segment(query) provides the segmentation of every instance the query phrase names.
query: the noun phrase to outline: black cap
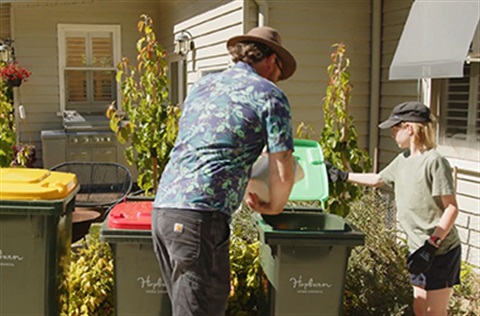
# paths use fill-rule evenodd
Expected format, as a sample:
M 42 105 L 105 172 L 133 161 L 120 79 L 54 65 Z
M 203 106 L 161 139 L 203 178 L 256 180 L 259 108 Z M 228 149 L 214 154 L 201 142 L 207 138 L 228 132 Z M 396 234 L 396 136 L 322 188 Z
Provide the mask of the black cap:
M 430 122 L 430 109 L 425 105 L 419 102 L 415 101 L 408 101 L 395 106 L 389 118 L 385 121 L 379 124 L 379 128 L 384 129 L 390 128 L 402 122 Z

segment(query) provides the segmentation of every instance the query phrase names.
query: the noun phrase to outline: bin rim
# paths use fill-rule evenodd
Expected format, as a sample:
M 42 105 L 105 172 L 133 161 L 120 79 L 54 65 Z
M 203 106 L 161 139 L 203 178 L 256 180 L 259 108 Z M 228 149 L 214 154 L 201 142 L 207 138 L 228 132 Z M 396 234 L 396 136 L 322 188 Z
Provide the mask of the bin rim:
M 129 229 L 111 228 L 108 223 L 108 219 L 105 219 L 102 224 L 100 228 L 99 235 L 101 241 L 113 244 L 118 243 L 149 243 L 153 242 L 151 230 L 133 229 Z
M 284 244 L 286 240 L 293 240 L 304 243 L 304 242 L 318 244 L 332 243 L 339 244 L 345 243 L 351 245 L 363 245 L 365 240 L 365 234 L 352 225 L 344 218 L 336 214 L 322 213 L 324 215 L 338 218 L 343 220 L 345 225 L 343 229 L 334 229 L 324 230 L 306 231 L 286 229 L 275 229 L 264 219 L 262 214 L 256 213 L 252 214 L 256 227 L 264 242 L 271 244 Z M 320 215 L 319 213 L 309 212 L 304 212 L 303 214 L 311 214 Z M 302 211 L 297 213 L 302 215 Z M 293 214 L 297 212 L 293 212 L 288 214 Z M 268 215 L 272 217 L 276 215 Z

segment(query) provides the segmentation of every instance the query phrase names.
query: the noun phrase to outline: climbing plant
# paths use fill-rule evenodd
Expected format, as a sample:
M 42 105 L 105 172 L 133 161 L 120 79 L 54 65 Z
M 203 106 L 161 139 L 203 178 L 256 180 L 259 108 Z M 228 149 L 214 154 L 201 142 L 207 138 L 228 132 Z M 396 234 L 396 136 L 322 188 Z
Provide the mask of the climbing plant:
M 106 113 L 110 121 L 110 127 L 116 134 L 121 143 L 127 143 L 126 156 L 128 162 L 136 166 L 139 174 L 137 181 L 139 187 L 149 194 L 156 191 L 158 180 L 166 164 L 178 132 L 178 121 L 180 114 L 179 106 L 172 105 L 169 99 L 166 52 L 157 41 L 153 28 L 153 21 L 148 15 L 142 15 L 137 27 L 142 35 L 135 46 L 138 52 L 136 66 L 131 66 L 128 58 L 124 57 L 118 66 L 117 81 L 121 83 L 122 101 L 122 107 L 125 114 L 120 113 L 115 104 L 110 105 Z
M 337 43 L 332 46 L 334 50 L 331 55 L 331 63 L 327 69 L 329 80 L 323 105 L 325 124 L 321 132 L 320 143 L 323 150 L 324 159 L 343 170 L 349 170 L 355 172 L 362 172 L 368 170 L 372 167 L 372 162 L 367 152 L 359 148 L 358 139 L 358 133 L 354 124 L 354 119 L 349 110 L 351 96 L 351 92 L 353 87 L 350 83 L 350 74 L 348 70 L 351 61 L 346 56 L 346 46 L 342 43 Z M 326 210 L 331 213 L 346 216 L 350 210 L 350 204 L 361 196 L 364 188 L 350 183 L 338 182 L 329 184 L 330 197 L 325 206 Z

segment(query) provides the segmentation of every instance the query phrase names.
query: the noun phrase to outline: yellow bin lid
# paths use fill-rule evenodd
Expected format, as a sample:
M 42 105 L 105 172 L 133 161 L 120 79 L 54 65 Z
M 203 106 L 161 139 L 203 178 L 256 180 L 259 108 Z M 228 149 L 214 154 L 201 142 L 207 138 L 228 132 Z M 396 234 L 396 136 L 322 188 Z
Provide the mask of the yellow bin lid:
M 76 175 L 72 173 L 56 172 L 50 171 L 46 169 L 18 168 L 0 168 L 0 200 L 56 200 L 65 198 L 78 187 Z

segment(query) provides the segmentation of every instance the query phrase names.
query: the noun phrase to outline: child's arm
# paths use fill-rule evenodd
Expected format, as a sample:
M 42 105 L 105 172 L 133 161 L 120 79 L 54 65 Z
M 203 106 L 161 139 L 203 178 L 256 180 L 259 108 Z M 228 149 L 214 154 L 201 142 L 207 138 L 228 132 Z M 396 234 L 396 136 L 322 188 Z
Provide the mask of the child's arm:
M 442 241 L 446 237 L 454 225 L 454 224 L 459 212 L 457 205 L 456 199 L 454 195 L 441 195 L 442 202 L 444 206 L 444 211 L 442 216 L 437 227 L 432 235 L 432 236 L 439 237 Z
M 384 185 L 384 183 L 382 179 L 379 174 L 373 173 L 348 173 L 348 177 L 346 181 L 358 184 L 370 186 L 375 187 L 379 187 Z

